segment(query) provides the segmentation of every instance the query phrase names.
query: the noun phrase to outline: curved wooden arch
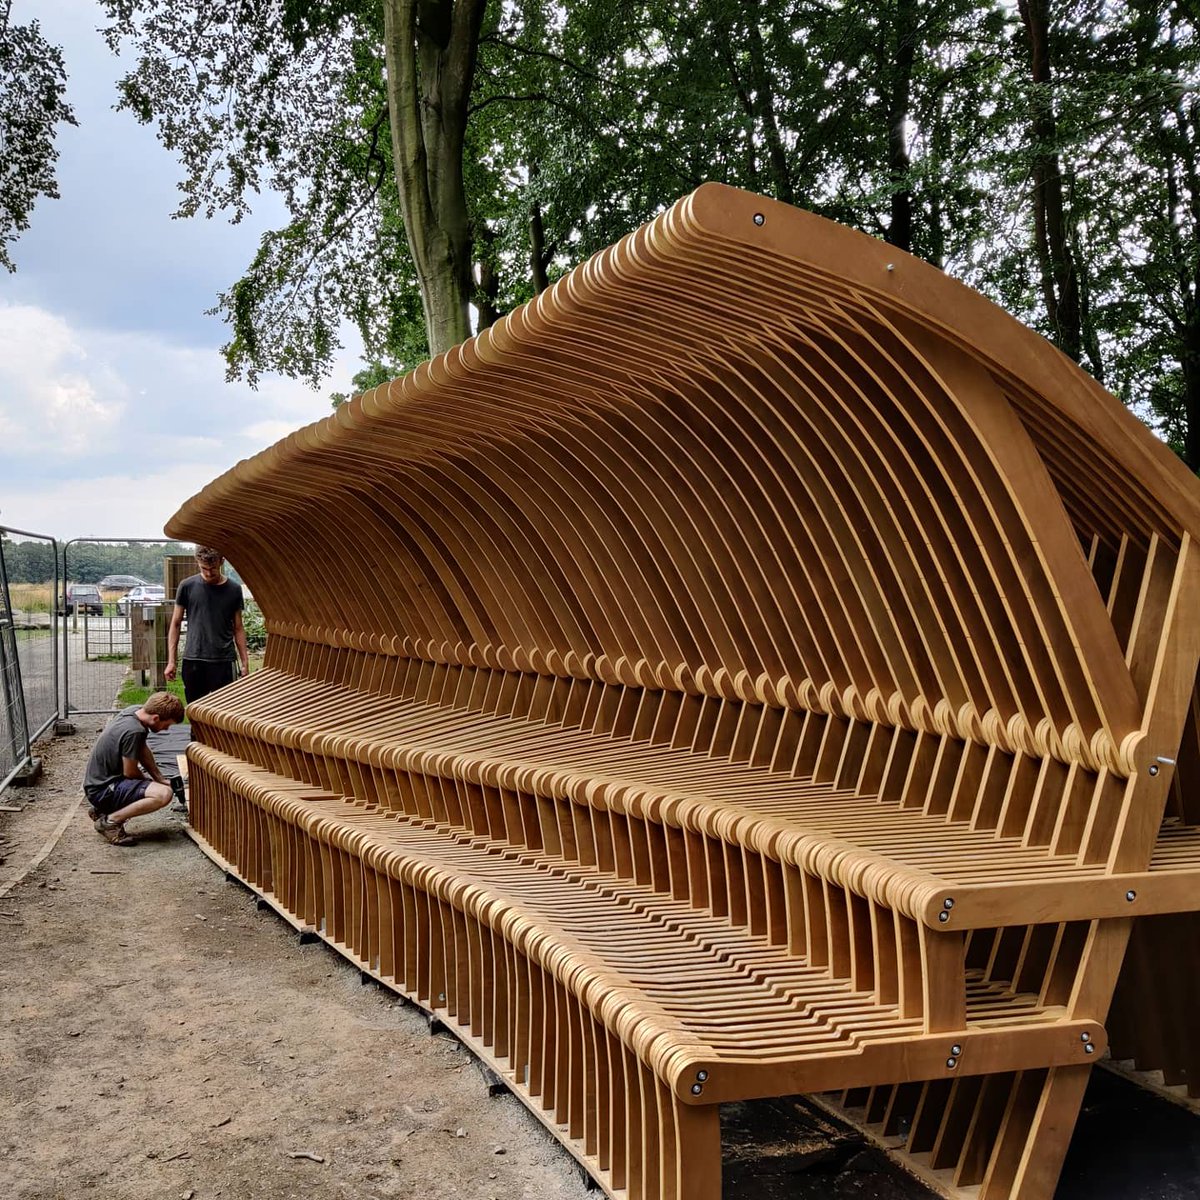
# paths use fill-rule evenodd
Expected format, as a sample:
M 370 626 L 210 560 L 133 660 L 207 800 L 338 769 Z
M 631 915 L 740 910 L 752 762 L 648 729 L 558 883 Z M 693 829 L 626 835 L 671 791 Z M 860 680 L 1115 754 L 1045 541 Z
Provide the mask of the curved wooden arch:
M 716 1104 L 724 1099 L 832 1087 L 893 1130 L 906 1123 L 911 1156 L 992 1198 L 1049 1196 L 1116 981 L 1132 916 L 1178 921 L 1200 906 L 1200 814 L 1187 796 L 1188 772 L 1200 772 L 1198 556 L 1200 485 L 1121 405 L 1039 337 L 934 268 L 818 217 L 720 185 L 704 186 L 483 333 L 235 467 L 182 507 L 167 532 L 223 547 L 261 601 L 271 635 L 266 669 L 192 708 L 194 824 L 206 845 L 362 964 L 457 1025 L 614 1196 L 718 1195 Z M 1121 987 L 1119 1017 L 1146 991 L 1148 933 Z

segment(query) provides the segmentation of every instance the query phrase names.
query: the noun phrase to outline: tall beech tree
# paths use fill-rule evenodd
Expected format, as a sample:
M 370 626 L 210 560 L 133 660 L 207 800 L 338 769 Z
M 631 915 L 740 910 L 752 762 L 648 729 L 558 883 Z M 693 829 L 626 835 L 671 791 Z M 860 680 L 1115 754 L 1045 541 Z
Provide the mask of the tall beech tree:
M 1041 282 L 1042 298 L 1055 343 L 1069 356 L 1078 362 L 1082 355 L 1082 325 L 1079 271 L 1068 230 L 1064 183 L 1057 146 L 1058 136 L 1054 97 L 1051 7 L 1055 0 L 1018 0 L 1029 58 L 1031 86 L 1029 90 L 1032 193 L 1034 240 Z
M 232 330 L 226 353 L 231 373 L 277 370 L 316 382 L 329 369 L 343 321 L 360 328 L 372 378 L 454 344 L 492 321 L 704 180 L 718 179 L 804 206 L 917 254 L 990 294 L 1111 385 L 1200 466 L 1200 191 L 1196 96 L 1200 63 L 1192 7 L 1181 0 L 889 0 L 854 6 L 819 0 L 571 0 L 101 0 L 111 14 L 110 43 L 135 51 L 121 103 L 156 129 L 182 166 L 180 215 L 244 215 L 262 191 L 281 197 L 287 218 L 263 237 L 254 261 L 217 301 Z
M 472 234 L 464 183 L 463 150 L 480 33 L 486 0 L 380 0 L 383 9 L 387 99 L 395 175 L 400 208 L 420 288 L 429 345 L 433 354 L 446 350 L 472 334 L 468 306 L 472 296 Z
M 1162 433 L 1193 470 L 1200 469 L 1200 76 L 1200 23 L 1192 5 L 1140 5 L 1109 33 L 1110 55 L 1120 61 L 1129 99 L 1123 108 L 1118 137 L 1107 147 L 1121 162 L 1120 182 L 1110 190 L 1104 212 L 1103 234 L 1109 256 L 1116 259 L 1114 293 L 1095 320 L 1109 346 L 1115 384 L 1122 397 Z
M 122 104 L 144 122 L 157 124 L 163 145 L 176 152 L 183 170 L 181 215 L 245 215 L 255 194 L 270 187 L 288 206 L 289 224 L 266 235 L 251 269 L 219 300 L 234 333 L 226 352 L 232 370 L 252 375 L 267 366 L 316 380 L 332 358 L 339 320 L 357 321 L 372 355 L 418 340 L 399 328 L 411 321 L 414 298 L 420 305 L 428 349 L 438 353 L 470 335 L 469 304 L 473 298 L 471 218 L 464 184 L 463 145 L 486 0 L 358 0 L 179 2 L 168 0 L 102 0 L 113 21 L 106 34 L 112 48 L 133 47 L 138 60 L 121 81 Z
M 75 124 L 74 114 L 65 99 L 66 70 L 60 49 L 46 41 L 36 20 L 21 25 L 11 20 L 11 0 L 0 0 L 0 264 L 12 272 L 16 267 L 10 255 L 10 246 L 29 225 L 31 211 L 40 197 L 54 198 L 58 196 L 54 167 L 57 157 L 54 138 L 59 123 Z

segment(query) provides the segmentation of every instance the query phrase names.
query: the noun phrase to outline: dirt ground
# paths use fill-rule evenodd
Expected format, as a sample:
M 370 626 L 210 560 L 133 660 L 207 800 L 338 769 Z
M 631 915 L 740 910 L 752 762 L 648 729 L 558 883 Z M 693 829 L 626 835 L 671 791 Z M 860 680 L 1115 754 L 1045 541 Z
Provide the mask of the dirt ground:
M 79 780 L 100 720 L 80 717 L 78 734 L 44 744 L 45 775 L 37 786 L 1 794 L 0 836 L 0 1200 L 73 1200 L 85 1192 L 98 1200 L 396 1200 L 582 1200 L 588 1191 L 570 1157 L 513 1096 L 488 1097 L 486 1080 L 471 1056 L 450 1035 L 431 1036 L 423 1016 L 380 987 L 361 984 L 359 972 L 321 943 L 301 945 L 293 930 L 204 857 L 185 834 L 182 816 L 167 811 L 130 823 L 142 843 L 131 850 L 111 847 L 95 835 L 80 803 Z M 725 1200 L 920 1200 L 932 1194 L 850 1130 L 797 1097 L 723 1108 Z M 1200 1196 L 1200 1124 L 1195 1115 L 1098 1071 L 1065 1169 L 1058 1200 L 1183 1200 Z M 51 843 L 42 864 L 12 884 Z
M 362 984 L 358 971 L 321 943 L 301 945 L 294 931 L 202 855 L 184 832 L 183 817 L 168 810 L 130 823 L 141 844 L 129 850 L 108 846 L 93 831 L 80 802 L 79 780 L 100 719 L 77 718 L 78 733 L 43 744 L 44 775 L 38 786 L 5 792 L 3 802 L 22 811 L 0 813 L 0 1161 L 2 1200 L 72 1200 L 85 1191 L 98 1200 L 291 1200 L 449 1199 L 575 1200 L 589 1193 L 573 1161 L 514 1097 L 488 1097 L 486 1079 L 470 1054 L 448 1035 L 431 1036 L 423 1016 L 382 988 Z M 725 1191 L 730 1198 L 869 1196 L 914 1200 L 928 1194 L 848 1130 L 782 1101 L 729 1109 Z M 39 867 L 10 885 L 52 841 L 54 847 Z
M 78 783 L 94 729 L 45 746 L 46 777 L 40 787 L 5 792 L 3 803 L 28 807 L 19 814 L 0 813 L 0 890 L 38 851 L 71 804 L 75 814 L 47 861 L 0 901 L 0 1190 L 7 1200 L 73 1200 L 81 1194 L 116 1200 L 235 1198 L 516 1197 L 532 1200 L 583 1197 L 586 1190 L 571 1160 L 512 1096 L 490 1099 L 475 1060 L 450 1036 L 431 1037 L 421 1016 L 376 986 L 362 986 L 358 972 L 319 943 L 301 946 L 292 930 L 214 867 L 184 834 L 181 816 L 165 812 L 130 823 L 143 842 L 131 850 L 108 846 L 95 834 L 78 802 Z

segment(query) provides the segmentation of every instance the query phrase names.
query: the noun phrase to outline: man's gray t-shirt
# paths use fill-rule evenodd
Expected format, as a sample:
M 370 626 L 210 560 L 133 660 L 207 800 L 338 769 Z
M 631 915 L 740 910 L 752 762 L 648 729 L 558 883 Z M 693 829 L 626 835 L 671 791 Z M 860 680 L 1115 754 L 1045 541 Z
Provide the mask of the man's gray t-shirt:
M 113 718 L 101 733 L 93 747 L 85 770 L 84 789 L 89 794 L 125 777 L 123 759 L 128 758 L 137 761 L 149 731 L 136 716 L 140 706 L 135 704 L 124 709 Z
M 241 585 L 227 578 L 223 584 L 208 584 L 197 574 L 184 579 L 178 587 L 175 603 L 185 609 L 188 625 L 183 654 L 183 659 L 214 661 L 232 661 L 237 657 L 233 634 L 235 615 L 245 606 Z

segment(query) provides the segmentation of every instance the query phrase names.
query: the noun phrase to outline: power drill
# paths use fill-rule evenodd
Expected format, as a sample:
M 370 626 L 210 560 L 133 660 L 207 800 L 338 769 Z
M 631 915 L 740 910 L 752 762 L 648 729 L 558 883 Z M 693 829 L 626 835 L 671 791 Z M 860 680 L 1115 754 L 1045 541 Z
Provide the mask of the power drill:
M 179 775 L 170 777 L 170 785 L 176 801 L 180 805 L 186 808 L 186 792 L 184 779 Z

